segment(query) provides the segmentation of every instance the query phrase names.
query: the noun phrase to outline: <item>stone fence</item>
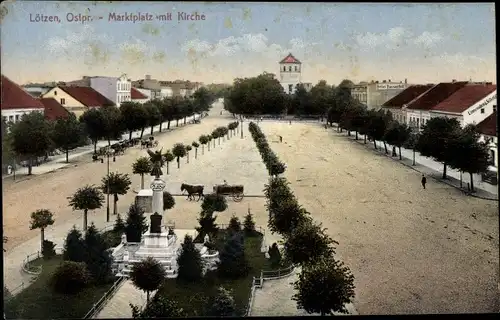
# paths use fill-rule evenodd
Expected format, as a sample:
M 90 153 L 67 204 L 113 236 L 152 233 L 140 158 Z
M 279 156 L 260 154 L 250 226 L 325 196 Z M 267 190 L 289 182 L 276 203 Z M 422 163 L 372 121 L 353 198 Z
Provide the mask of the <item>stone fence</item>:
M 26 274 L 37 276 L 41 274 L 42 270 L 42 265 L 33 265 L 32 262 L 39 259 L 43 257 L 42 253 L 40 251 L 36 251 L 38 252 L 29 255 L 23 260 L 22 265 L 21 267 L 23 272 L 28 273 Z M 57 255 L 61 255 L 63 252 L 63 248 L 61 247 L 56 247 L 55 250 Z

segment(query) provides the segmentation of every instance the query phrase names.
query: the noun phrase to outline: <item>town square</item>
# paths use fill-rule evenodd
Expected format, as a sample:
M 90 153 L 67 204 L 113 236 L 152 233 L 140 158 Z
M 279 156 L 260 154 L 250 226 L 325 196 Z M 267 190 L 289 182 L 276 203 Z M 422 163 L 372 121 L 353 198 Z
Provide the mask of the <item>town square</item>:
M 3 2 L 2 7 L 9 12 L 3 19 L 1 99 L 2 141 L 4 319 L 189 317 L 497 313 L 499 309 L 499 236 L 495 68 L 485 67 L 485 61 L 495 63 L 494 14 L 492 4 L 420 5 L 294 3 L 280 7 L 272 4 L 135 3 L 90 5 L 86 24 L 34 24 L 19 20 L 22 13 L 64 16 L 85 7 L 84 3 Z M 447 27 L 436 25 L 425 31 L 412 26 L 413 11 L 469 16 L 472 10 L 485 21 L 479 32 L 484 56 L 466 51 L 465 36 L 458 42 Z M 36 43 L 46 32 L 43 48 L 35 57 L 31 47 L 20 43 L 8 32 L 24 24 Z M 373 31 L 343 21 L 350 15 L 362 26 L 361 8 L 367 20 L 397 10 L 389 22 Z M 348 24 L 354 36 L 313 32 L 328 15 L 339 18 L 325 29 Z M 152 21 L 106 21 L 109 15 L 156 13 Z M 179 13 L 205 18 L 167 25 L 158 16 Z M 310 29 L 309 33 L 292 29 L 302 21 Z M 455 27 L 466 28 L 472 23 L 460 18 Z M 357 50 L 354 67 L 351 50 Z

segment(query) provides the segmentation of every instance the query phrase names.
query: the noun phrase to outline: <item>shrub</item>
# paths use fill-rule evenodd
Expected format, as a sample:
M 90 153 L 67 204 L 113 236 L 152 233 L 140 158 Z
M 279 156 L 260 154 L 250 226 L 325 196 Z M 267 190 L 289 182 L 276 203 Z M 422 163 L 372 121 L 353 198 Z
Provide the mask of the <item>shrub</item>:
M 198 220 L 200 227 L 195 228 L 198 231 L 199 235 L 202 239 L 207 234 L 211 237 L 212 237 L 217 233 L 218 229 L 218 228 L 215 222 L 216 218 L 214 215 L 212 211 L 201 211 Z
M 74 226 L 67 235 L 64 246 L 63 258 L 65 261 L 84 262 L 84 254 L 85 248 L 81 232 Z
M 129 209 L 126 226 L 126 230 L 127 242 L 140 242 L 143 234 L 147 229 L 146 217 L 144 216 L 144 212 L 140 206 L 136 204 L 132 204 Z
M 222 212 L 226 210 L 227 208 L 227 202 L 225 197 L 224 196 L 213 193 L 205 195 L 202 205 L 201 206 L 201 207 L 203 211 Z
M 244 225 L 244 231 L 247 236 L 251 236 L 256 234 L 255 223 L 253 219 L 253 215 L 250 213 L 249 213 L 245 216 Z
M 210 316 L 217 317 L 226 317 L 235 316 L 236 308 L 234 299 L 231 292 L 222 286 L 218 288 L 216 296 L 212 300 L 210 311 Z
M 238 278 L 244 276 L 248 273 L 249 269 L 248 262 L 245 255 L 245 249 L 243 243 L 243 238 L 240 234 L 236 234 L 229 237 L 226 241 L 222 249 L 219 253 L 219 257 L 220 261 L 218 264 L 218 272 L 222 277 L 229 278 Z
M 42 251 L 43 259 L 48 260 L 55 256 L 56 255 L 55 246 L 56 246 L 53 242 L 46 240 L 43 241 Z
M 192 237 L 188 235 L 186 235 L 182 244 L 181 254 L 177 257 L 178 271 L 178 275 L 177 279 L 183 281 L 189 282 L 193 282 L 198 280 L 202 278 L 203 270 L 203 265 L 201 255 L 199 251 L 195 247 Z
M 277 268 L 280 267 L 281 263 L 281 259 L 282 259 L 280 251 L 277 245 L 277 243 L 273 243 L 271 247 L 269 248 L 268 253 L 270 258 L 269 259 L 273 268 Z
M 126 227 L 125 223 L 121 217 L 120 213 L 119 215 L 118 213 L 117 217 L 113 230 L 113 231 L 121 236 L 125 231 Z
M 69 261 L 65 261 L 58 266 L 56 270 L 52 276 L 51 281 L 53 287 L 56 292 L 66 294 L 75 294 L 79 292 L 88 285 L 90 278 L 89 274 L 84 263 L 78 262 Z
M 236 233 L 241 232 L 241 224 L 238 218 L 234 215 L 233 215 L 230 220 L 229 223 L 227 230 L 231 233 Z
M 163 193 L 163 210 L 168 210 L 174 207 L 175 205 L 175 200 L 174 198 L 169 192 L 165 191 Z

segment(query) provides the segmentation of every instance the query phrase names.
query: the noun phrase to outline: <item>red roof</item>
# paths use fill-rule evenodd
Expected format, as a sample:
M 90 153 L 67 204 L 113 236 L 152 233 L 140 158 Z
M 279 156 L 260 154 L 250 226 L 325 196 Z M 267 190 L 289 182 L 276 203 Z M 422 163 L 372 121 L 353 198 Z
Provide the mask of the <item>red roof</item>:
M 44 107 L 42 103 L 38 100 L 25 91 L 18 85 L 3 75 L 1 77 L 0 103 L 1 110 L 12 109 L 33 109 L 37 108 L 43 109 Z
M 289 53 L 284 59 L 280 61 L 280 64 L 286 63 L 290 63 L 301 64 L 301 62 L 297 59 L 290 53 Z
M 46 119 L 49 120 L 53 121 L 58 119 L 59 118 L 66 118 L 70 115 L 69 111 L 60 104 L 53 98 L 41 98 L 40 100 L 44 106 L 45 107 L 44 114 Z
M 497 113 L 495 110 L 493 113 L 477 125 L 478 131 L 485 135 L 492 136 L 496 136 L 497 134 Z
M 143 99 L 147 99 L 148 97 L 138 90 L 136 88 L 132 87 L 131 88 L 131 99 L 134 100 Z
M 81 103 L 88 107 L 98 107 L 113 106 L 114 103 L 92 88 L 90 87 L 66 86 L 59 86 L 60 89 L 64 91 L 71 96 Z
M 470 84 L 472 85 L 467 85 L 454 93 L 446 99 L 434 107 L 433 106 L 432 111 L 441 111 L 455 113 L 460 113 L 460 114 L 496 90 L 496 85 L 476 84 Z
M 381 106 L 385 107 L 395 107 L 400 108 L 404 105 L 410 102 L 434 86 L 432 83 L 427 85 L 413 85 L 407 88 L 386 102 Z
M 466 86 L 468 82 L 467 81 L 463 82 L 440 83 L 429 90 L 417 98 L 412 101 L 407 105 L 407 109 L 420 110 L 429 110 L 449 97 L 457 91 L 461 89 Z

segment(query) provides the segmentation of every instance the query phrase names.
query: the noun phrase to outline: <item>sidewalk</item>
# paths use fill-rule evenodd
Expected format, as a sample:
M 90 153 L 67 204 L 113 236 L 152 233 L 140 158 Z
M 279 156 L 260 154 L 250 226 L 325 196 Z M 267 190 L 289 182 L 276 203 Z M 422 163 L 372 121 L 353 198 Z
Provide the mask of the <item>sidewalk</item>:
M 447 184 L 465 192 L 467 192 L 467 183 L 470 183 L 470 175 L 467 173 L 462 173 L 462 187 L 460 187 L 460 172 L 447 166 L 447 179 L 442 179 L 443 164 L 426 157 L 421 156 L 418 152 L 415 152 L 415 167 L 413 164 L 413 151 L 401 147 L 401 154 L 403 160 L 399 160 L 399 150 L 396 146 L 398 157 L 391 157 L 393 146 L 386 143 L 388 152 L 386 156 L 383 141 L 377 141 L 377 150 L 374 149 L 373 142 L 367 140 L 366 147 L 381 155 L 383 155 L 408 167 L 414 170 L 424 174 L 440 182 Z M 498 190 L 497 186 L 481 181 L 481 175 L 473 174 L 475 192 L 471 194 L 471 196 L 488 200 L 494 200 L 498 201 Z M 334 133 L 341 135 L 360 144 L 364 145 L 364 136 L 358 133 L 358 141 L 355 140 L 355 134 L 351 133 L 351 138 L 345 133 Z
M 37 166 L 33 166 L 32 171 L 32 175 L 39 175 L 54 171 L 69 166 L 75 166 L 70 162 L 72 160 L 94 152 L 94 145 L 86 145 L 71 151 L 68 157 L 69 163 L 66 163 L 66 155 L 64 154 L 52 156 L 50 160 Z M 17 180 L 22 181 L 28 174 L 28 167 L 18 167 L 15 173 Z M 168 122 L 163 123 L 162 130 L 162 134 L 176 129 L 175 121 L 172 121 L 170 130 L 166 130 Z M 98 141 L 97 148 L 108 146 L 108 141 Z M 146 138 L 150 136 L 150 126 L 144 130 L 143 138 Z M 140 130 L 132 133 L 132 138 L 139 138 L 141 132 Z M 9 175 L 3 175 L 1 179 L 14 179 L 14 174 Z M 122 135 L 122 140 L 128 140 L 130 134 L 126 133 Z M 153 127 L 153 132 L 155 133 L 159 132 L 160 125 Z M 193 116 L 186 118 L 186 125 L 193 120 Z M 179 127 L 184 126 L 183 120 L 179 120 Z M 117 140 L 112 140 L 111 144 L 117 143 Z M 200 115 L 196 114 L 198 120 Z

